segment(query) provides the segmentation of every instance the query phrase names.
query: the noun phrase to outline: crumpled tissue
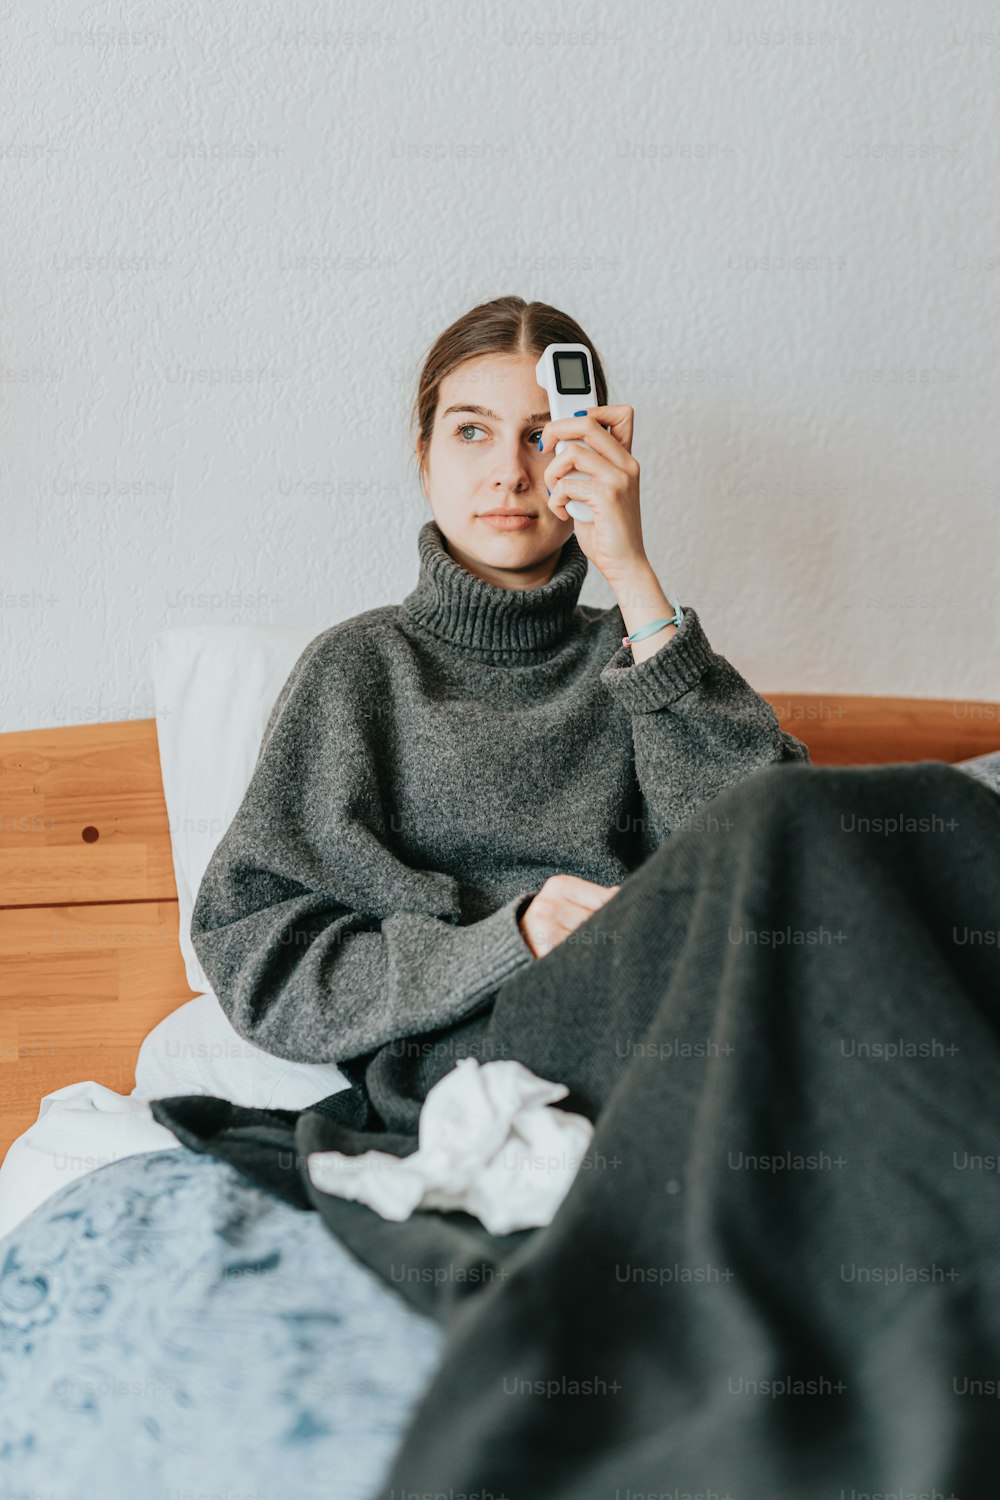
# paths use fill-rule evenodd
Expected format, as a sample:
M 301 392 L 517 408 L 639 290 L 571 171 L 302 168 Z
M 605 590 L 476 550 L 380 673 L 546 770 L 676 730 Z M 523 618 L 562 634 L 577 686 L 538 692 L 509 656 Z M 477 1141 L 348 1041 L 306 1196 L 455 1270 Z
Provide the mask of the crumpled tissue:
M 593 1135 L 593 1125 L 586 1117 L 549 1106 L 569 1093 L 565 1085 L 540 1078 L 516 1059 L 483 1063 L 465 1057 L 427 1092 L 420 1111 L 417 1149 L 405 1158 L 374 1150 L 351 1156 L 335 1151 L 308 1153 L 306 1160 L 311 1182 L 322 1192 L 364 1203 L 388 1220 L 403 1221 L 416 1209 L 463 1210 L 478 1218 L 489 1232 L 497 1235 L 550 1223 L 573 1181 Z

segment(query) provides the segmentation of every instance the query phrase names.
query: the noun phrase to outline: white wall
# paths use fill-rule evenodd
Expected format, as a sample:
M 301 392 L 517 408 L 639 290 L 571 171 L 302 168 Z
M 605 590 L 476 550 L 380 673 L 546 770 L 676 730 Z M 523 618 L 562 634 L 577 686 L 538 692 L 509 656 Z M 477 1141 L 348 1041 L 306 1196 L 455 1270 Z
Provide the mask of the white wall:
M 408 448 L 406 423 L 420 356 L 443 326 L 476 302 L 510 291 L 560 304 L 587 327 L 608 368 L 611 399 L 634 404 L 648 551 L 667 589 L 698 608 L 712 643 L 760 689 L 1000 698 L 1000 425 L 996 420 L 1000 248 L 999 14 L 976 4 L 658 4 L 503 6 L 455 0 L 395 7 L 18 4 L 5 24 L 3 326 L 2 637 L 5 729 L 151 715 L 146 644 L 161 627 L 200 621 L 325 625 L 404 595 L 416 581 L 416 531 L 427 515 Z M 592 567 L 582 602 L 609 605 L 612 594 Z

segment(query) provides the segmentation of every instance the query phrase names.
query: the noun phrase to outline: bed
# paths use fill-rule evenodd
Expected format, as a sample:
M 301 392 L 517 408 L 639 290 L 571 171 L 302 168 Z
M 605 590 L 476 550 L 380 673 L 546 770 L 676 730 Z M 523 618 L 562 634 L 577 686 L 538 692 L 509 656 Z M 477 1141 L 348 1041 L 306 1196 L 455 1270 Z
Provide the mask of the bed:
M 29 1476 L 37 1492 L 91 1495 L 93 1464 L 101 1464 L 104 1500 L 133 1492 L 139 1475 L 149 1496 L 244 1482 L 258 1496 L 369 1496 L 437 1359 L 441 1333 L 330 1241 L 316 1218 L 273 1200 L 223 1162 L 194 1156 L 150 1116 L 146 1100 L 167 1094 L 206 1093 L 244 1103 L 301 1109 L 335 1091 L 340 1070 L 271 1059 L 235 1036 L 197 965 L 185 930 L 198 880 L 249 779 L 266 715 L 296 656 L 316 631 L 269 627 L 193 627 L 163 632 L 154 642 L 155 718 L 0 735 L 0 953 L 0 1477 Z M 815 764 L 843 765 L 938 760 L 996 772 L 1000 706 L 991 702 L 765 693 L 782 726 L 807 743 Z M 38 1383 L 5 1405 L 5 1352 L 12 1377 L 39 1339 L 48 1354 L 28 1367 Z M 56 1401 L 61 1413 L 54 1446 L 26 1414 Z M 132 1329 L 133 1380 L 116 1392 L 124 1330 Z M 241 1442 L 220 1449 L 212 1434 L 242 1409 Z M 232 1378 L 220 1386 L 216 1358 L 224 1346 Z M 125 1423 L 140 1445 L 108 1444 Z M 181 1252 L 171 1228 L 180 1220 L 192 1228 Z M 332 1292 L 319 1303 L 311 1291 L 325 1276 Z
M 53 1091 L 88 1079 L 124 1096 L 132 1092 L 139 1047 L 153 1027 L 199 992 L 187 983 L 179 932 L 179 902 L 158 746 L 157 719 L 148 719 L 0 734 L 0 1079 L 0 1158 L 37 1117 L 40 1100 Z M 1000 704 L 961 700 L 765 693 L 783 726 L 805 742 L 816 764 L 874 764 L 933 759 L 954 763 L 1000 749 Z

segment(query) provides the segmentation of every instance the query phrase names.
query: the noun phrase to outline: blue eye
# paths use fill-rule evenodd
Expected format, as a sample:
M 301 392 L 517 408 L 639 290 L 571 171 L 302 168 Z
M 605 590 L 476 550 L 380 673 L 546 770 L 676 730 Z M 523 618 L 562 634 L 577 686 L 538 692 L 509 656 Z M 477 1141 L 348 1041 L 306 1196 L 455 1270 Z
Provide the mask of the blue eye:
M 462 442 L 468 445 L 473 445 L 480 440 L 467 438 L 463 435 L 469 432 L 485 432 L 485 429 L 477 424 L 462 424 L 455 429 L 455 435 Z M 543 429 L 539 428 L 529 435 L 528 439 L 532 448 L 537 450 L 538 439 Z

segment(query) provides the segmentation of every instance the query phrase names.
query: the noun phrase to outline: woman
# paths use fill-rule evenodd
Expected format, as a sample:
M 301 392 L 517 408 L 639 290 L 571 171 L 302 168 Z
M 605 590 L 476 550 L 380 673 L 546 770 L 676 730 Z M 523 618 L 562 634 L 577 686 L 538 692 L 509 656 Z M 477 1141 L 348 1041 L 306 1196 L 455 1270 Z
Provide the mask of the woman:
M 631 409 L 603 404 L 586 416 L 549 422 L 533 368 L 546 343 L 591 341 L 555 310 L 507 297 L 473 310 L 437 340 L 419 381 L 417 454 L 433 518 L 419 531 L 419 582 L 406 598 L 330 628 L 307 647 L 275 705 L 247 796 L 204 877 L 191 926 L 196 949 L 235 1028 L 269 1051 L 339 1062 L 354 1086 L 297 1115 L 193 1097 L 155 1100 L 151 1112 L 193 1150 L 224 1159 L 276 1195 L 318 1211 L 336 1242 L 450 1331 L 447 1346 L 380 1492 L 580 1496 L 677 1492 L 809 1500 L 849 1491 L 980 1495 L 995 1472 L 995 1413 L 986 1401 L 1000 1348 L 994 1269 L 1000 1188 L 979 1170 L 1000 1130 L 999 950 L 955 935 L 995 929 L 1000 810 L 997 794 L 949 764 L 819 768 L 729 663 L 711 651 L 693 606 L 678 622 L 643 547 Z M 412 1148 L 424 1097 L 461 1057 L 513 1058 L 569 1090 L 561 1105 L 592 1120 L 593 1144 L 551 1224 L 499 1237 L 463 1214 L 417 1213 L 399 1223 L 319 1188 L 307 1171 L 311 1154 Z M 576 602 L 589 559 L 607 576 L 618 604 L 605 612 Z M 565 499 L 585 499 L 598 518 L 570 532 Z M 656 625 L 630 652 L 622 635 Z M 553 458 L 560 437 L 588 443 Z
M 420 375 L 415 414 L 420 474 L 432 515 L 418 534 L 419 581 L 400 604 L 377 607 L 323 631 L 302 653 L 273 708 L 250 785 L 204 876 L 193 911 L 192 942 L 234 1029 L 267 1051 L 295 1060 L 349 1062 L 399 1039 L 450 1024 L 483 1005 L 507 978 L 575 933 L 684 819 L 726 787 L 777 761 L 809 761 L 806 746 L 779 727 L 773 710 L 709 644 L 695 607 L 684 605 L 680 624 L 644 550 L 638 464 L 632 455 L 633 409 L 608 404 L 601 360 L 593 358 L 601 406 L 575 418 L 550 422 L 534 364 L 550 342 L 592 342 L 574 320 L 550 306 L 510 296 L 473 308 L 436 339 Z M 577 604 L 590 560 L 605 574 L 618 603 L 607 610 Z M 597 520 L 576 525 L 563 504 L 570 497 L 588 500 Z M 586 441 L 554 456 L 560 438 Z M 622 636 L 656 627 L 628 647 Z

